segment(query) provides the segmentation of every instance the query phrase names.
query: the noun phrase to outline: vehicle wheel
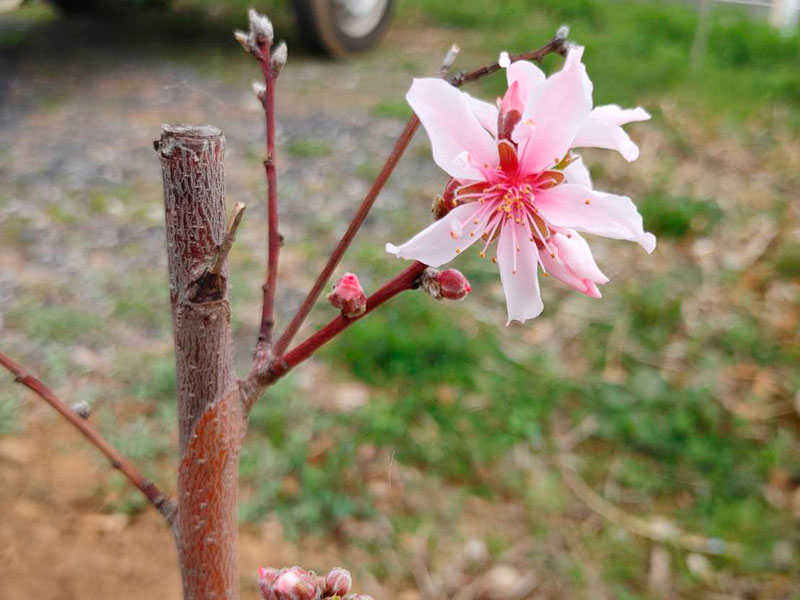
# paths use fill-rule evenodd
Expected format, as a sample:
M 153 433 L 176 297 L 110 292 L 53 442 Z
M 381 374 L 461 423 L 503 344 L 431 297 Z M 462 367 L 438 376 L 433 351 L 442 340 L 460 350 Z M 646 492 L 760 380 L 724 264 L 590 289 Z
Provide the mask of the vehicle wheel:
M 304 37 L 313 49 L 327 53 L 333 56 L 341 56 L 370 48 L 379 40 L 389 22 L 393 0 L 293 0 L 299 28 Z

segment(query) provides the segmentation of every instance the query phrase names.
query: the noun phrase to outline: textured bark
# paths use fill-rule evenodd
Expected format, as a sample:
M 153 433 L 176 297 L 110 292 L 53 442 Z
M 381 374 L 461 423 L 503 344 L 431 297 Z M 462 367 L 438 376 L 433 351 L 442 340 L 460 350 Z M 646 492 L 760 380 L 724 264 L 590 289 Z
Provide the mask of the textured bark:
M 223 242 L 226 222 L 223 157 L 225 143 L 223 134 L 216 127 L 164 126 L 156 148 L 161 160 L 164 189 L 168 262 L 176 360 L 180 456 L 178 483 L 178 513 L 176 532 L 185 600 L 238 599 L 236 506 L 238 491 L 238 463 L 244 424 L 238 387 L 233 369 L 227 263 L 217 275 L 209 271 L 219 245 Z

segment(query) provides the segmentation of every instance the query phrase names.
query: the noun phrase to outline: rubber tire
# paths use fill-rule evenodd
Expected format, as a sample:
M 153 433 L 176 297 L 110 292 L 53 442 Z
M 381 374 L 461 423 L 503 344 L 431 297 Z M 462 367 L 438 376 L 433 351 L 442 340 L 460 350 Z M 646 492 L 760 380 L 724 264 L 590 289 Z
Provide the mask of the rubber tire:
M 389 0 L 383 15 L 374 29 L 366 36 L 357 38 L 349 36 L 337 27 L 334 11 L 334 0 L 292 0 L 297 20 L 298 27 L 305 41 L 313 50 L 327 54 L 334 57 L 339 57 L 369 49 L 379 41 L 388 25 L 391 18 L 393 0 Z

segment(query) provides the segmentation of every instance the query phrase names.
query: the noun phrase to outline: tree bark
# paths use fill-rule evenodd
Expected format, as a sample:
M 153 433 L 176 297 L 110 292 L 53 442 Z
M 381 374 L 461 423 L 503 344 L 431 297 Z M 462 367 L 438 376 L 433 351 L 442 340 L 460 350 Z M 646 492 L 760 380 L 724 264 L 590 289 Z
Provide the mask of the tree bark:
M 155 145 L 161 161 L 164 191 L 169 279 L 176 361 L 180 462 L 178 477 L 178 514 L 175 529 L 185 600 L 238 599 L 237 547 L 238 537 L 236 514 L 238 494 L 238 460 L 244 428 L 242 404 L 234 371 L 228 288 L 228 266 L 226 262 L 218 274 L 211 272 L 211 266 L 224 237 L 226 221 L 223 162 L 225 138 L 217 128 L 205 126 L 164 125 L 160 140 Z

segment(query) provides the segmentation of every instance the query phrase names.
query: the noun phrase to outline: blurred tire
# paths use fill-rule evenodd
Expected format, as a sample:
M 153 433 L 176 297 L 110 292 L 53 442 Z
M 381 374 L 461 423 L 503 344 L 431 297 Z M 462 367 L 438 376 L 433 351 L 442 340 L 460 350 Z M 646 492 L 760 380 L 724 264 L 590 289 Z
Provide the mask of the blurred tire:
M 334 56 L 341 56 L 365 50 L 376 44 L 383 34 L 390 20 L 393 0 L 292 0 L 297 18 L 299 28 L 306 41 L 312 49 Z

